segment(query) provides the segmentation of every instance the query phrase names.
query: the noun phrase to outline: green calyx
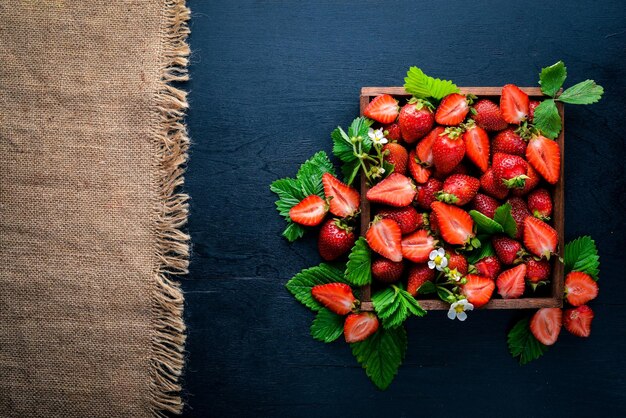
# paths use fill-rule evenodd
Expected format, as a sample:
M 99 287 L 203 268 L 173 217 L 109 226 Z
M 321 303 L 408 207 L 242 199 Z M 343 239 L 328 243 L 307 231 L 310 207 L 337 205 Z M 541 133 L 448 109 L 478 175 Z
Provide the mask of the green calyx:
M 503 178 L 503 182 L 506 187 L 510 189 L 513 188 L 523 188 L 525 185 L 526 180 L 530 177 L 526 175 L 520 175 L 507 180 Z
M 543 221 L 549 221 L 550 219 L 550 217 L 549 216 L 545 216 L 541 214 L 538 210 L 536 210 L 533 212 L 533 216 Z
M 528 284 L 532 289 L 534 293 L 537 289 L 537 288 L 548 284 L 550 282 L 548 281 L 540 281 L 538 282 L 528 282 Z
M 347 231 L 345 232 L 349 233 L 353 232 L 354 228 L 347 223 L 346 220 L 342 219 L 335 219 L 334 222 L 337 227 L 341 229 Z M 353 218 L 356 215 L 352 215 Z
M 467 242 L 463 245 L 462 250 L 466 251 L 470 251 L 481 247 L 481 243 L 479 239 L 475 237 L 470 237 Z
M 438 136 L 448 136 L 449 139 L 455 140 L 461 137 L 464 131 L 465 130 L 460 127 L 448 127 Z
M 443 202 L 446 203 L 453 204 L 459 201 L 458 197 L 456 195 L 448 193 L 442 191 L 438 191 L 435 195 L 435 196 L 438 200 Z
M 410 104 L 414 104 L 417 110 L 422 110 L 424 107 L 432 112 L 435 108 L 434 105 L 427 100 L 414 97 L 413 97 L 407 102 Z

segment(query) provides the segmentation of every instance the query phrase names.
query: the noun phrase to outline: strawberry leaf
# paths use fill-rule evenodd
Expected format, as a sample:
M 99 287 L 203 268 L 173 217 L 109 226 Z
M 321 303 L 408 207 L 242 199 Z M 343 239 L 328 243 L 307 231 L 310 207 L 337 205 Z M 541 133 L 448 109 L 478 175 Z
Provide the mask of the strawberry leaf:
M 327 343 L 333 342 L 343 334 L 344 317 L 333 312 L 325 308 L 321 308 L 318 312 L 311 326 L 311 334 L 315 340 L 321 341 Z
M 479 232 L 487 234 L 494 234 L 504 232 L 502 225 L 490 218 L 479 212 L 475 210 L 470 210 L 469 213 L 472 218 L 476 224 Z
M 368 134 L 370 126 L 375 122 L 371 120 L 364 117 L 355 118 L 348 129 L 348 135 L 350 138 L 355 137 L 360 137 L 362 141 L 362 151 L 369 152 L 372 146 L 372 142 Z
M 431 281 L 426 281 L 419 287 L 418 292 L 420 294 L 430 294 L 435 293 L 437 289 L 435 284 Z
M 301 166 L 296 177 L 300 183 L 305 196 L 315 194 L 323 198 L 325 198 L 322 180 L 323 174 L 327 172 L 335 176 L 334 166 L 324 151 L 320 151 L 304 163 Z
M 520 364 L 523 365 L 542 356 L 547 351 L 548 347 L 538 341 L 533 335 L 530 330 L 530 318 L 524 318 L 517 323 L 510 331 L 507 338 L 509 350 L 513 357 L 519 357 Z
M 586 273 L 593 277 L 597 282 L 599 271 L 599 257 L 595 242 L 590 236 L 583 236 L 569 242 L 565 245 L 564 254 L 565 273 L 568 273 L 572 271 L 578 271 Z
M 469 264 L 474 264 L 483 258 L 488 256 L 492 256 L 496 254 L 493 246 L 490 240 L 481 240 L 482 245 L 478 248 L 474 250 L 467 256 L 467 260 Z
M 548 67 L 546 67 L 541 70 L 539 83 L 544 94 L 549 96 L 554 97 L 563 84 L 567 76 L 567 71 L 563 61 L 558 61 L 558 62 Z
M 333 142 L 333 154 L 340 160 L 344 162 L 351 162 L 357 160 L 357 157 L 354 153 L 353 147 L 348 136 L 345 132 L 341 127 L 337 127 L 331 134 L 331 138 Z
M 409 69 L 405 78 L 405 83 L 404 87 L 406 91 L 416 97 L 425 99 L 430 97 L 439 100 L 450 94 L 459 92 L 459 88 L 455 84 L 448 80 L 442 80 L 427 76 L 422 70 L 414 66 Z
M 378 316 L 382 321 L 383 328 L 395 328 L 400 326 L 408 317 L 412 315 L 420 317 L 424 316 L 426 312 L 419 304 L 412 295 L 403 289 L 401 285 L 397 286 L 394 285 L 376 293 L 372 297 L 373 304 Z
M 497 208 L 494 215 L 494 221 L 495 221 L 502 226 L 504 233 L 511 237 L 511 238 L 515 238 L 517 231 L 517 227 L 514 219 L 511 213 L 511 204 L 507 203 Z
M 556 138 L 561 130 L 561 119 L 554 100 L 551 98 L 540 103 L 534 111 L 533 123 L 536 128 L 540 130 L 542 134 L 551 139 Z
M 343 268 L 340 268 L 323 263 L 318 266 L 302 270 L 286 283 L 286 287 L 294 296 L 300 302 L 314 311 L 318 311 L 324 307 L 312 297 L 311 292 L 312 287 L 316 285 L 338 282 L 341 283 L 347 283 L 343 272 Z
M 360 237 L 356 242 L 349 255 L 349 260 L 346 265 L 345 278 L 346 276 L 347 281 L 356 286 L 363 286 L 371 283 L 371 251 L 364 237 Z
M 351 186 L 359 172 L 361 167 L 360 162 L 357 158 L 356 160 L 349 162 L 344 162 L 341 168 L 345 183 Z
M 592 80 L 585 80 L 565 90 L 558 98 L 559 101 L 570 104 L 591 104 L 599 101 L 604 91 L 603 87 L 597 84 Z
M 352 352 L 358 362 L 361 364 L 370 380 L 381 390 L 385 390 L 392 382 L 404 358 L 407 347 L 407 337 L 405 327 L 397 327 L 399 328 L 389 329 L 380 328 L 372 336 L 361 342 L 351 344 Z

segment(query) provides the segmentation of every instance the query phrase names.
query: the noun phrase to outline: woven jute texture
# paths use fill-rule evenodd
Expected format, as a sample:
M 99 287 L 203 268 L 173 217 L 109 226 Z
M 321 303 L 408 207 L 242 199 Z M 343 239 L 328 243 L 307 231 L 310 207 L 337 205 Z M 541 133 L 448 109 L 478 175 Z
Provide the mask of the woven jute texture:
M 146 417 L 181 412 L 180 379 L 183 364 L 184 324 L 182 320 L 183 296 L 173 276 L 187 271 L 188 237 L 180 230 L 187 218 L 187 197 L 179 192 L 188 143 L 183 117 L 187 104 L 184 92 L 170 85 L 186 79 L 188 11 L 183 0 L 1 0 L 0 9 L 0 417 Z

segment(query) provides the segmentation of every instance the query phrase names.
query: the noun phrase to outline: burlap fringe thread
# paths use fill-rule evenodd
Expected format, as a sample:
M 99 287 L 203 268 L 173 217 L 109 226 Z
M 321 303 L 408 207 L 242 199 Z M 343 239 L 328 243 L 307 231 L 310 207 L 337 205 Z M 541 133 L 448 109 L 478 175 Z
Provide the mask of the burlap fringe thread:
M 185 325 L 183 319 L 183 295 L 178 284 L 169 277 L 188 273 L 189 237 L 179 229 L 187 222 L 188 208 L 188 195 L 177 192 L 183 183 L 184 165 L 186 161 L 189 144 L 186 127 L 183 121 L 187 107 L 186 92 L 173 87 L 170 83 L 188 80 L 187 69 L 189 50 L 186 40 L 190 31 L 187 24 L 191 13 L 185 5 L 185 0 L 165 0 L 164 30 L 166 34 L 161 47 L 161 61 L 159 89 L 156 95 L 156 128 L 154 135 L 157 148 L 156 163 L 158 175 L 157 183 L 158 193 L 156 230 L 157 240 L 157 265 L 154 274 L 154 286 L 152 292 L 152 311 L 154 323 L 150 363 L 150 406 L 154 417 L 164 417 L 166 412 L 181 414 L 183 405 L 179 380 L 184 364 Z

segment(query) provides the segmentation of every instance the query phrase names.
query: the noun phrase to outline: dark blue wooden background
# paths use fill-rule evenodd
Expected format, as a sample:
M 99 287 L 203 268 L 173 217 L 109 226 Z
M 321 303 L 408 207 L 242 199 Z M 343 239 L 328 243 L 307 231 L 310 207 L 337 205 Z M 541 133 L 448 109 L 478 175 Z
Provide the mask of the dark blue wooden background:
M 188 123 L 193 144 L 185 187 L 192 197 L 189 228 L 193 241 L 190 277 L 185 278 L 188 364 L 184 379 L 187 404 L 186 417 L 467 416 L 626 416 L 626 312 L 624 158 L 626 75 L 626 7 L 623 1 L 525 1 L 521 2 L 465 1 L 189 1 L 192 13 L 190 104 Z M 591 77 L 607 89 L 603 100 L 594 106 L 566 107 L 566 239 L 591 232 L 601 251 L 601 289 L 599 298 L 591 304 L 597 315 L 591 337 L 585 341 L 563 333 L 558 343 L 540 360 L 521 368 L 508 354 L 504 336 L 520 312 L 502 311 L 474 312 L 466 323 L 448 321 L 442 312 L 432 312 L 426 319 L 408 321 L 409 347 L 405 362 L 390 389 L 381 393 L 372 385 L 343 342 L 325 345 L 308 336 L 313 314 L 292 298 L 283 285 L 295 272 L 320 262 L 312 237 L 291 245 L 279 236 L 285 224 L 274 210 L 275 196 L 267 189 L 273 179 L 294 175 L 300 163 L 320 149 L 331 150 L 329 134 L 336 125 L 346 126 L 357 114 L 360 86 L 400 86 L 408 66 L 418 65 L 429 74 L 449 78 L 464 86 L 493 86 L 510 82 L 523 86 L 536 85 L 540 68 L 564 59 L 570 75 L 565 86 Z

